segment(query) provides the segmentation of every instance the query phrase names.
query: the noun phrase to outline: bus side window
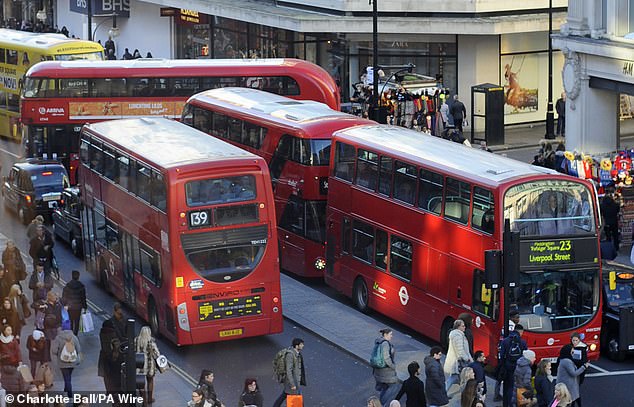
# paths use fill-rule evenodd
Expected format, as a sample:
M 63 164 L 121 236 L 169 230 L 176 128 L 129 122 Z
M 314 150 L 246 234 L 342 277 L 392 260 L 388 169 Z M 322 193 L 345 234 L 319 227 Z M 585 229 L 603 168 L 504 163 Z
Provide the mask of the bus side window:
M 0 48 L 0 63 L 5 63 L 6 61 L 5 55 L 6 51 L 6 49 L 2 48 Z
M 412 165 L 397 161 L 396 160 L 395 165 L 394 188 L 393 195 L 395 199 L 411 204 L 415 204 L 416 184 L 416 167 Z
M 469 215 L 471 196 L 471 184 L 448 177 L 445 202 L 444 216 L 466 225 L 469 220 Z
M 492 234 L 494 230 L 494 200 L 492 192 L 479 187 L 474 187 L 473 202 L 472 227 L 477 230 L 490 234 Z
M 281 217 L 279 225 L 280 228 L 287 230 L 300 236 L 304 236 L 305 230 L 305 221 L 304 217 L 305 207 L 305 202 L 300 198 L 294 195 L 290 195 Z
M 347 218 L 343 218 L 342 231 L 342 244 L 341 249 L 342 247 L 342 252 L 346 253 L 350 253 L 351 234 L 352 228 L 352 224 L 350 218 L 345 217 Z
M 484 283 L 485 279 L 484 272 L 483 270 L 474 269 L 473 288 L 472 309 L 476 312 L 486 316 L 493 320 L 497 320 L 499 311 L 499 289 L 490 289 L 486 288 Z
M 390 273 L 398 276 L 408 281 L 411 281 L 412 273 L 412 257 L 413 247 L 411 242 L 395 236 L 391 236 L 390 249 Z
M 418 207 L 424 210 L 440 215 L 442 211 L 442 205 L 444 184 L 442 175 L 423 169 L 421 169 L 419 175 L 419 196 Z
M 374 230 L 372 226 L 360 221 L 354 220 L 353 224 L 352 239 L 352 252 L 354 257 L 371 264 L 373 263 L 374 251 Z
M 357 155 L 357 161 L 355 183 L 356 184 L 365 188 L 375 191 L 378 183 L 378 154 L 370 151 L 359 149 Z
M 291 152 L 292 148 L 293 138 L 288 135 L 283 135 L 280 140 L 273 156 L 269 165 L 270 169 L 271 177 L 275 180 L 279 179 L 283 170 L 284 166 L 286 162 L 290 157 Z
M 6 63 L 9 64 L 17 65 L 18 63 L 18 51 L 9 49 L 7 51 L 6 59 Z
M 339 142 L 337 142 L 335 152 L 335 162 L 334 173 L 335 177 L 352 182 L 354 173 L 355 155 L 355 150 L 354 146 Z
M 389 197 L 391 193 L 392 183 L 393 165 L 393 161 L 391 157 L 380 156 L 380 168 L 378 192 L 381 194 Z
M 375 265 L 379 268 L 385 271 L 387 267 L 388 256 L 387 253 L 387 234 L 384 230 L 377 229 L 376 232 L 375 262 Z

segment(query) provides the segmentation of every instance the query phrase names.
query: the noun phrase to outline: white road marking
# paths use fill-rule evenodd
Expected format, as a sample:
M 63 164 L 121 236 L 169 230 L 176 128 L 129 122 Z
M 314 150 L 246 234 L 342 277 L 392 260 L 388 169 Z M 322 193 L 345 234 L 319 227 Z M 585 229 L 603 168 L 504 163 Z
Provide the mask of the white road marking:
M 7 150 L 0 147 L 0 152 L 2 152 L 13 157 L 17 159 L 21 159 L 22 158 L 21 156 Z

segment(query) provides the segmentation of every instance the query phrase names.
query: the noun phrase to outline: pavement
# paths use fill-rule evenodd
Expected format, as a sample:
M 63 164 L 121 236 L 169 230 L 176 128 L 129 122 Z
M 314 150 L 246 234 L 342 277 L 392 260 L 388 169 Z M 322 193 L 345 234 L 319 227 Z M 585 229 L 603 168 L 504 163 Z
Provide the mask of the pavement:
M 361 313 L 290 277 L 283 274 L 281 278 L 284 317 L 306 328 L 346 352 L 354 356 L 362 363 L 366 363 L 372 350 L 374 340 L 385 325 L 372 317 Z M 97 376 L 97 363 L 100 346 L 98 332 L 103 321 L 110 317 L 109 313 L 89 302 L 96 328 L 94 332 L 78 334 L 84 356 L 83 361 L 73 372 L 73 391 L 95 393 L 105 391 L 102 379 Z M 184 406 L 191 398 L 191 391 L 195 385 L 195 380 L 178 366 L 174 366 L 170 370 L 155 377 L 155 407 Z M 423 366 L 422 362 L 431 347 L 388 323 L 388 327 L 394 330 L 394 345 L 397 350 L 397 371 L 400 378 L 405 379 L 407 375 L 407 364 L 415 359 Z M 545 132 L 544 124 L 506 129 L 505 144 L 500 146 L 491 146 L 492 150 L 499 153 L 510 149 L 537 147 Z M 56 391 L 63 389 L 63 381 L 60 370 L 54 365 L 55 382 L 51 390 Z M 629 265 L 629 248 L 624 248 L 615 261 Z M 33 317 L 23 329 L 23 338 L 27 337 L 33 329 Z M 0 248 L 5 248 L 7 237 L 0 233 Z M 54 290 L 61 294 L 64 281 L 56 283 Z M 29 355 L 22 340 L 23 359 L 27 360 Z M 628 133 L 634 136 L 634 124 L 628 127 Z M 493 380 L 488 378 L 488 388 L 492 390 L 494 386 Z M 500 403 L 491 403 L 490 397 L 486 405 L 500 405 Z M 110 404 L 101 403 L 92 405 L 106 406 Z M 30 263 L 31 259 L 25 257 L 25 262 Z M 25 294 L 30 295 L 28 288 Z

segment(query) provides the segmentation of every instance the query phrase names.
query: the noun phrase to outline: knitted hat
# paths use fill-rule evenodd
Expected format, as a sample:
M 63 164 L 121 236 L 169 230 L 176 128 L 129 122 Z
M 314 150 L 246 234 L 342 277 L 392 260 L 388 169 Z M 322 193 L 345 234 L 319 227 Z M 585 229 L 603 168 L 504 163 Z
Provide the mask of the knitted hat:
M 524 350 L 523 353 L 523 357 L 524 357 L 529 360 L 533 361 L 536 359 L 536 355 L 534 351 L 530 350 Z

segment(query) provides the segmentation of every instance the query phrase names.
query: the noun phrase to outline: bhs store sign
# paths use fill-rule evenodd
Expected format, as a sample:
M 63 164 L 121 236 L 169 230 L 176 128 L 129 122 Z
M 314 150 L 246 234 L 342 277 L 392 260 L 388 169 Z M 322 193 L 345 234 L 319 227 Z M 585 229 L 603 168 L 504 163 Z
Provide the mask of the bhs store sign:
M 88 14 L 88 2 L 91 1 L 92 9 L 92 16 L 111 15 L 114 13 L 119 17 L 124 17 L 129 18 L 130 8 L 130 0 L 70 0 L 70 11 L 77 12 L 86 15 Z

